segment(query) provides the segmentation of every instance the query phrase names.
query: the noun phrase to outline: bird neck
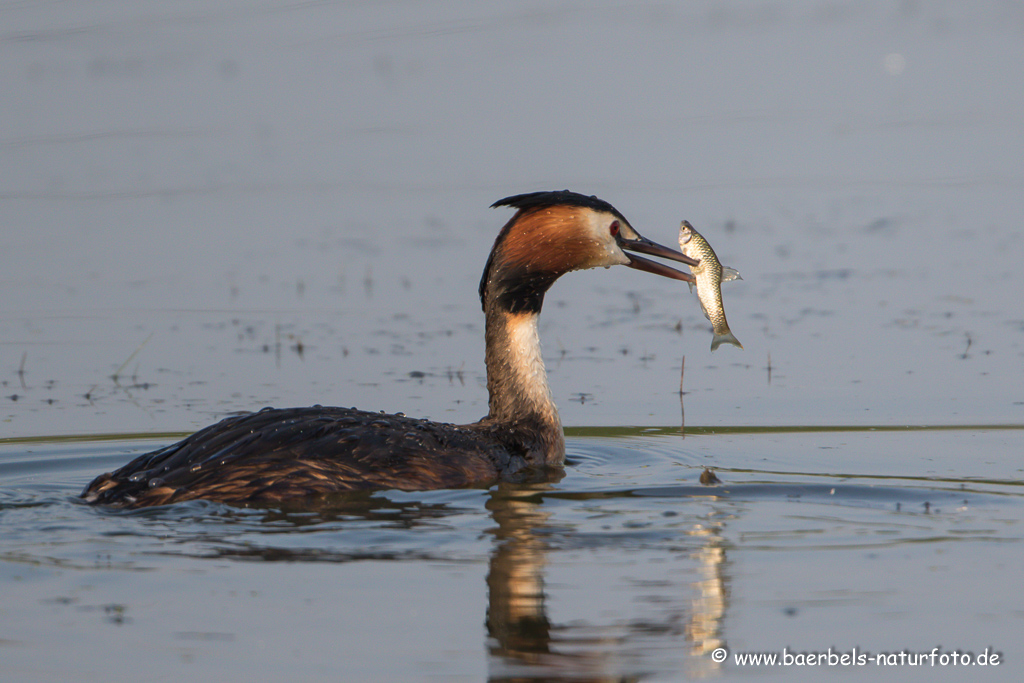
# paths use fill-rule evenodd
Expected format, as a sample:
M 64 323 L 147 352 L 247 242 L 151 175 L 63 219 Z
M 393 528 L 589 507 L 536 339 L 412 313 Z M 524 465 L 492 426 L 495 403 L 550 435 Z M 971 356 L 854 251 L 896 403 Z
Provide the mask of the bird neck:
M 514 427 L 531 425 L 543 432 L 538 435 L 544 443 L 545 459 L 549 464 L 560 464 L 564 459 L 564 438 L 561 422 L 548 385 L 537 328 L 539 310 L 512 312 L 498 303 L 492 303 L 486 307 L 485 351 L 489 397 L 489 414 L 485 421 Z

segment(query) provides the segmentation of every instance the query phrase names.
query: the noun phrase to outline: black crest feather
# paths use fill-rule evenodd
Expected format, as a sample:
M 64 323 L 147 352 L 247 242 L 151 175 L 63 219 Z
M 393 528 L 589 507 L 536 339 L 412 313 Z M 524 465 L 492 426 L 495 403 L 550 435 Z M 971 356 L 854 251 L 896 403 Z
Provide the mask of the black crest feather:
M 577 206 L 610 213 L 624 220 L 626 219 L 609 203 L 595 196 L 589 196 L 566 190 L 559 191 L 544 191 L 521 194 L 504 198 L 492 204 L 491 208 L 507 206 L 521 210 L 528 210 L 553 206 Z

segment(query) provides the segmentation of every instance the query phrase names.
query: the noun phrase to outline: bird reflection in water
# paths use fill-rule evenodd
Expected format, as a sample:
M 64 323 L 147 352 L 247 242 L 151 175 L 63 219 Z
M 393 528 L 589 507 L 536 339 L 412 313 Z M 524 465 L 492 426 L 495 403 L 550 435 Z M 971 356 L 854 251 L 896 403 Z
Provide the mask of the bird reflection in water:
M 557 479 L 524 483 L 502 483 L 491 489 L 486 505 L 494 523 L 488 531 L 493 538 L 486 581 L 488 594 L 485 619 L 490 681 L 545 680 L 578 681 L 638 680 L 658 669 L 664 674 L 679 673 L 666 668 L 678 664 L 689 678 L 713 677 L 722 668 L 709 657 L 714 648 L 724 646 L 722 627 L 728 604 L 727 544 L 721 536 L 726 522 L 714 511 L 678 526 L 678 535 L 665 541 L 670 545 L 652 556 L 659 560 L 683 559 L 685 568 L 681 575 L 666 568 L 666 580 L 643 581 L 624 576 L 620 586 L 605 584 L 600 573 L 588 577 L 582 561 L 566 557 L 576 548 L 583 553 L 608 551 L 628 557 L 630 537 L 604 536 L 595 527 L 579 528 L 557 517 L 557 503 L 567 498 L 584 502 L 589 498 L 607 500 L 609 515 L 616 502 L 632 492 L 573 492 L 557 489 Z M 476 514 L 473 509 L 419 500 L 391 500 L 386 493 L 363 493 L 324 500 L 323 507 L 240 511 L 213 508 L 221 516 L 239 515 L 238 524 L 256 523 L 260 536 L 294 538 L 297 532 L 337 531 L 361 520 L 422 534 L 452 515 Z M 212 546 L 204 529 L 201 557 L 277 562 L 443 561 L 445 557 L 423 549 L 423 539 L 405 548 L 320 547 L 317 543 L 288 549 L 277 544 L 240 543 L 227 538 Z M 625 585 L 631 605 L 639 605 L 640 614 L 609 622 L 576 612 L 573 596 L 558 600 L 561 613 L 569 612 L 569 619 L 551 620 L 546 579 L 553 564 L 571 562 L 579 580 L 571 585 L 558 584 L 556 596 L 566 591 L 593 604 L 608 604 L 607 613 L 616 613 L 615 592 Z M 210 514 L 209 504 L 196 502 L 196 512 Z M 652 555 L 641 551 L 635 562 L 649 561 Z
M 487 580 L 489 595 L 486 625 L 491 642 L 489 650 L 492 656 L 512 657 L 527 664 L 538 663 L 543 655 L 550 653 L 551 630 L 544 603 L 545 596 L 543 578 L 546 550 L 536 531 L 544 527 L 551 513 L 542 510 L 533 494 L 551 489 L 550 484 L 537 484 L 530 486 L 498 485 L 487 505 L 497 526 L 493 531 L 496 543 L 491 559 Z
M 551 511 L 542 506 L 544 494 L 553 492 L 552 484 L 542 483 L 527 485 L 503 484 L 495 488 L 487 505 L 497 526 L 491 530 L 495 540 L 487 580 L 489 594 L 486 626 L 489 639 L 490 681 L 549 680 L 596 681 L 640 680 L 645 673 L 643 649 L 650 635 L 679 639 L 679 646 L 688 648 L 687 675 L 693 679 L 716 675 L 722 665 L 711 660 L 710 651 L 725 644 L 720 635 L 727 605 L 726 551 L 721 533 L 724 523 L 711 516 L 706 523 L 694 525 L 687 535 L 692 539 L 700 539 L 700 545 L 688 554 L 698 562 L 699 579 L 691 583 L 695 594 L 688 607 L 670 611 L 659 620 L 637 621 L 594 638 L 584 634 L 594 626 L 553 624 L 548 616 L 544 581 L 549 547 Z M 602 586 L 592 585 L 592 600 L 601 601 Z M 659 595 L 659 601 L 676 602 L 675 596 Z
M 708 541 L 694 553 L 699 560 L 698 570 L 702 578 L 692 584 L 698 596 L 693 598 L 691 615 L 686 628 L 686 639 L 692 644 L 691 649 L 695 666 L 698 670 L 690 673 L 706 676 L 716 673 L 723 665 L 710 658 L 711 651 L 726 645 L 721 636 L 728 596 L 725 571 L 726 554 L 720 524 L 697 525 L 693 531 L 694 535 L 703 537 Z

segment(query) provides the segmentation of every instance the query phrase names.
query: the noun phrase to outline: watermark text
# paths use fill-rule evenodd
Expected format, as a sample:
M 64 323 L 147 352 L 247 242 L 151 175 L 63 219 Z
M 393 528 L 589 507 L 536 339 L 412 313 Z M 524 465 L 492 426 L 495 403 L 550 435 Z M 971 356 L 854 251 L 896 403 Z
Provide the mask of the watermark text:
M 902 650 L 874 653 L 860 650 L 855 647 L 848 650 L 842 650 L 831 647 L 824 651 L 795 651 L 785 648 L 780 652 L 735 652 L 731 653 L 731 663 L 737 666 L 856 667 L 868 666 L 885 667 L 996 667 L 1003 663 L 1002 654 L 989 647 L 977 654 L 969 651 L 956 649 L 946 650 L 938 646 L 929 651 Z M 730 652 L 726 648 L 720 647 L 712 651 L 711 656 L 715 662 L 722 663 L 730 658 Z

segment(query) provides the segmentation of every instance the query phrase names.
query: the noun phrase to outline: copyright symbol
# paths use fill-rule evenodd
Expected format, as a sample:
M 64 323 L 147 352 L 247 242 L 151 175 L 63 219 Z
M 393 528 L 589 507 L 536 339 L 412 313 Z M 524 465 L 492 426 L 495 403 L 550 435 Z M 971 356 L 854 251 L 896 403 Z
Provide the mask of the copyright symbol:
M 712 660 L 716 663 L 721 663 L 725 661 L 727 657 L 727 649 L 720 647 L 713 650 L 711 654 Z

